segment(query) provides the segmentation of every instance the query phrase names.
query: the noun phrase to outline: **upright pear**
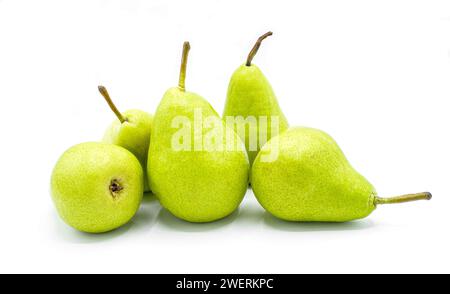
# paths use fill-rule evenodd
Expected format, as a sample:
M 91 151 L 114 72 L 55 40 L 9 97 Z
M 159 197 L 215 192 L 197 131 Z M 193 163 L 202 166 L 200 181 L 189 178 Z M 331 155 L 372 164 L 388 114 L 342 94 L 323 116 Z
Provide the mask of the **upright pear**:
M 335 141 L 328 134 L 316 129 L 300 127 L 295 127 L 272 139 L 262 148 L 255 161 L 252 168 L 252 187 L 255 195 L 262 206 L 271 214 L 281 219 L 291 221 L 344 222 L 367 217 L 379 204 L 397 203 L 425 199 L 431 199 L 431 194 L 427 192 L 421 193 L 404 195 L 390 198 L 382 198 L 378 196 L 373 186 L 364 177 L 354 170 Z M 274 160 L 265 160 L 265 153 L 273 153 L 278 154 L 278 158 Z
M 184 42 L 179 82 L 178 87 L 170 88 L 164 95 L 156 111 L 153 122 L 148 164 L 148 172 L 151 189 L 164 207 L 177 217 L 190 222 L 208 222 L 220 219 L 230 214 L 238 207 L 246 192 L 248 179 L 249 164 L 243 143 L 234 131 L 227 127 L 209 103 L 199 95 L 185 90 L 185 78 L 188 53 L 190 48 L 189 42 Z
M 151 126 L 153 118 L 152 115 L 144 111 L 136 109 L 132 109 L 121 113 L 113 102 L 107 90 L 104 86 L 98 86 L 99 91 L 117 117 L 106 130 L 103 138 L 103 142 L 120 146 L 128 150 L 135 155 L 141 164 L 144 171 L 146 170 L 151 131 Z M 150 191 L 146 174 L 144 177 L 144 191 Z
M 281 110 L 274 92 L 270 84 L 260 69 L 252 63 L 253 58 L 256 54 L 263 40 L 267 37 L 272 35 L 272 32 L 268 32 L 260 37 L 248 55 L 246 63 L 240 66 L 233 74 L 229 83 L 226 102 L 223 115 L 224 119 L 230 124 L 233 123 L 235 130 L 238 134 L 244 140 L 251 164 L 252 164 L 261 147 L 271 138 L 285 131 L 288 127 L 288 123 L 282 111 Z

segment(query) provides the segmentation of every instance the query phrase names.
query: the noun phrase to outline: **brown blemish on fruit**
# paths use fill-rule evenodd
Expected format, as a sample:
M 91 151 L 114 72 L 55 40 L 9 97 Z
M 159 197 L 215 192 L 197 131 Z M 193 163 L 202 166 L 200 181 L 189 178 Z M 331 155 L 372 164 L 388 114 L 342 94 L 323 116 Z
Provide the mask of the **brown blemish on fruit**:
M 114 198 L 118 197 L 119 194 L 122 189 L 123 191 L 123 188 L 120 183 L 117 179 L 113 179 L 110 184 L 109 189 L 112 196 Z

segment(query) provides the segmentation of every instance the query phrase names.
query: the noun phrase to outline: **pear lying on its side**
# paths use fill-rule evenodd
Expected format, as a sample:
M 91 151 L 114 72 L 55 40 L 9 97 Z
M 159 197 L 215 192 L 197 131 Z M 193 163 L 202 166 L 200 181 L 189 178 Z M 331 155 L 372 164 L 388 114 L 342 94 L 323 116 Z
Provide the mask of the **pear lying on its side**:
M 99 233 L 115 229 L 126 223 L 134 216 L 140 205 L 143 193 L 143 171 L 139 162 L 133 154 L 124 148 L 110 144 L 95 142 L 89 142 L 76 145 L 67 150 L 60 158 L 53 170 L 51 178 L 51 195 L 60 217 L 68 224 L 76 229 L 84 232 Z
M 185 90 L 185 75 L 188 52 L 190 47 L 188 42 L 184 44 L 179 86 L 168 90 L 164 95 L 155 113 L 149 152 L 148 169 L 150 187 L 165 208 L 177 217 L 190 222 L 210 222 L 226 217 L 238 207 L 247 191 L 249 164 L 243 143 L 234 131 L 227 127 L 209 103 L 199 95 Z M 236 147 L 230 150 L 225 145 L 226 133 L 230 133 Z M 209 145 L 205 143 L 214 137 L 218 141 L 212 140 Z
M 105 99 L 110 107 L 117 117 L 106 130 L 102 142 L 109 143 L 123 147 L 133 153 L 137 158 L 141 164 L 144 171 L 144 191 L 150 191 L 149 187 L 146 172 L 149 144 L 150 144 L 151 128 L 153 117 L 148 113 L 144 111 L 135 109 L 129 110 L 122 113 L 118 110 L 112 101 L 108 92 L 104 86 L 98 86 L 99 91 Z
M 380 204 L 396 203 L 424 199 L 431 199 L 431 194 L 427 192 L 400 196 L 391 198 L 382 198 L 378 197 L 374 187 L 361 175 L 356 171 L 352 167 L 337 144 L 328 134 L 316 129 L 300 127 L 295 127 L 272 139 L 262 148 L 255 161 L 252 168 L 252 187 L 255 195 L 262 206 L 273 215 L 283 220 L 296 221 L 343 222 L 366 217 Z M 273 161 L 263 160 L 266 153 L 278 154 L 278 158 Z
M 279 105 L 275 94 L 269 82 L 259 68 L 255 65 L 251 63 L 253 58 L 256 54 L 263 40 L 273 33 L 269 32 L 259 38 L 249 54 L 246 63 L 240 66 L 233 74 L 229 83 L 226 101 L 223 116 L 225 121 L 227 117 L 242 118 L 242 120 L 236 120 L 234 126 L 235 130 L 245 143 L 251 165 L 252 164 L 261 147 L 272 137 L 284 132 L 288 127 L 288 123 Z

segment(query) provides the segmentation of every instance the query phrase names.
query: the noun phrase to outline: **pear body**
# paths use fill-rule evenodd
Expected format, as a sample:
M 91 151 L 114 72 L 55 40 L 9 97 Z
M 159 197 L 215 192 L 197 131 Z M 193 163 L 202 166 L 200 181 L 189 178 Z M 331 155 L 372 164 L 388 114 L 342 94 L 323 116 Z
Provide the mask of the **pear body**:
M 165 94 L 160 103 L 154 116 L 149 154 L 148 167 L 149 180 L 151 189 L 164 207 L 177 217 L 190 222 L 208 222 L 220 219 L 230 214 L 238 207 L 244 196 L 247 189 L 249 165 L 244 145 L 235 132 L 227 127 L 208 102 L 197 94 L 182 91 L 178 88 L 171 88 Z M 234 140 L 238 143 L 238 147 L 231 151 L 224 148 L 220 151 L 220 144 L 215 148 L 196 150 L 196 143 L 215 135 L 219 138 L 224 138 L 226 130 L 230 131 Z M 206 119 L 217 127 L 213 128 L 204 127 L 200 132 L 195 132 L 194 123 L 205 123 Z M 188 142 L 183 150 L 175 146 L 174 143 Z M 182 130 L 188 135 L 183 138 L 176 137 Z M 201 111 L 201 118 L 197 115 Z
M 134 154 L 141 164 L 144 171 L 144 191 L 149 191 L 149 187 L 146 172 L 147 163 L 151 132 L 151 128 L 153 117 L 148 113 L 137 109 L 133 109 L 124 112 L 123 114 L 126 119 L 126 121 L 122 123 L 117 119 L 112 122 L 105 132 L 103 139 L 103 142 L 120 146 L 128 150 Z
M 95 142 L 89 142 L 76 145 L 68 149 L 60 158 L 54 168 L 51 178 L 51 193 L 53 201 L 60 216 L 65 222 L 74 228 L 83 232 L 98 233 L 109 231 L 117 228 L 128 222 L 135 214 L 139 207 L 143 193 L 143 171 L 139 162 L 133 154 L 124 148 L 110 144 Z
M 330 136 L 322 131 L 310 128 L 294 127 L 268 142 L 261 150 L 252 167 L 252 186 L 255 195 L 262 206 L 273 215 L 284 220 L 297 221 L 343 222 L 367 217 L 375 208 L 374 199 L 377 195 L 374 187 L 350 165 L 340 148 Z M 265 153 L 277 152 L 274 148 L 278 148 L 278 158 L 270 163 L 263 160 Z
M 261 147 L 272 137 L 285 131 L 288 127 L 288 123 L 280 107 L 274 92 L 270 84 L 260 69 L 255 65 L 248 66 L 243 63 L 233 74 L 229 83 L 226 102 L 223 115 L 225 121 L 227 117 L 238 117 L 240 116 L 244 119 L 251 117 L 255 118 L 256 124 L 250 124 L 246 121 L 242 121 L 234 125 L 235 130 L 245 142 L 251 165 L 252 164 Z M 275 123 L 272 127 L 272 117 L 276 117 L 278 121 L 278 128 Z M 267 126 L 260 122 L 260 118 L 267 118 Z M 240 128 L 245 130 L 245 135 L 240 132 Z M 256 138 L 257 144 L 250 142 Z M 250 134 L 257 134 L 253 138 Z M 276 132 L 272 131 L 274 127 Z

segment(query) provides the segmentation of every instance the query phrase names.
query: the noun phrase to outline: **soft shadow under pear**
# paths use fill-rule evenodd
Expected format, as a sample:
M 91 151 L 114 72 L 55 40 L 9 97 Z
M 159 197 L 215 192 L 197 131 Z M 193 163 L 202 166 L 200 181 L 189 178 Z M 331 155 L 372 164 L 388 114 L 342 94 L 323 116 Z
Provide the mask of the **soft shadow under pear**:
M 161 209 L 158 216 L 158 220 L 161 225 L 169 229 L 178 231 L 189 232 L 203 232 L 220 229 L 230 224 L 235 221 L 239 213 L 237 210 L 230 215 L 222 219 L 213 222 L 203 223 L 193 223 L 182 220 L 178 218 L 165 209 Z
M 54 215 L 55 221 L 54 221 L 56 228 L 56 235 L 61 238 L 68 242 L 72 243 L 81 244 L 91 243 L 104 242 L 114 239 L 122 235 L 128 231 L 134 225 L 132 221 L 129 222 L 123 226 L 112 231 L 97 234 L 91 233 L 80 232 L 66 224 L 55 214 Z
M 364 219 L 355 221 L 338 223 L 328 222 L 291 222 L 282 220 L 277 218 L 266 212 L 265 213 L 264 218 L 264 222 L 267 226 L 272 228 L 278 230 L 293 232 L 308 232 L 331 231 L 338 231 L 361 230 L 368 229 L 374 226 L 374 223 L 369 219 Z

